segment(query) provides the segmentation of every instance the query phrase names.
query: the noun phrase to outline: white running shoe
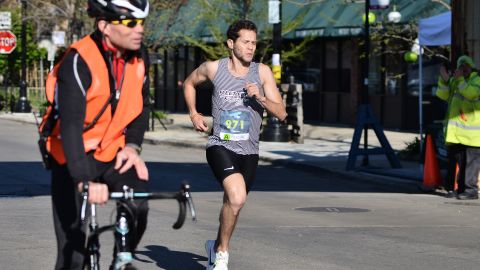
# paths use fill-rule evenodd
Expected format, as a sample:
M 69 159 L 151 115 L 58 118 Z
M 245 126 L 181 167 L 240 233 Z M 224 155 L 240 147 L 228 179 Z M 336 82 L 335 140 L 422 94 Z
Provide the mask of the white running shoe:
M 215 254 L 215 261 L 214 265 L 213 270 L 228 270 L 229 253 L 226 251 L 220 251 Z
M 207 255 L 207 263 L 206 270 L 213 270 L 215 260 L 216 256 L 216 253 L 214 249 L 215 245 L 215 240 L 207 240 L 205 243 L 205 248 Z

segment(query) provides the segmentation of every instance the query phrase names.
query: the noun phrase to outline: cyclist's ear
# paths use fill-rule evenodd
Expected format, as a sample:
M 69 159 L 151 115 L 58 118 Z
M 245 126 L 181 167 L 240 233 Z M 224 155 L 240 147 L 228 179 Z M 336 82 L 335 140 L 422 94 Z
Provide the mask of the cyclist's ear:
M 102 34 L 106 34 L 104 33 L 108 25 L 108 22 L 104 20 L 98 20 L 97 23 L 97 27 Z

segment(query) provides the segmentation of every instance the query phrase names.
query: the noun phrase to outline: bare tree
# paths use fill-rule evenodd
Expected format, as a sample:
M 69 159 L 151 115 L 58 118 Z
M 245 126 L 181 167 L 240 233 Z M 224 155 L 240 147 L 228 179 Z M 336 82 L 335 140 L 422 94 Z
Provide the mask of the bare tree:
M 156 49 L 162 47 L 166 47 L 172 43 L 172 39 L 176 38 L 170 34 L 170 30 L 174 24 L 182 23 L 183 19 L 178 16 L 182 7 L 188 4 L 189 0 L 157 0 L 151 2 L 151 14 L 150 14 L 146 30 L 147 32 L 147 45 L 152 48 Z
M 43 34 L 57 30 L 62 30 L 73 34 L 72 24 L 77 17 L 76 11 L 77 13 L 79 3 L 84 3 L 83 1 L 75 0 L 35 0 L 27 0 L 27 19 L 35 22 L 38 40 Z M 72 36 L 71 35 L 66 37 L 68 38 L 67 43 L 71 43 Z

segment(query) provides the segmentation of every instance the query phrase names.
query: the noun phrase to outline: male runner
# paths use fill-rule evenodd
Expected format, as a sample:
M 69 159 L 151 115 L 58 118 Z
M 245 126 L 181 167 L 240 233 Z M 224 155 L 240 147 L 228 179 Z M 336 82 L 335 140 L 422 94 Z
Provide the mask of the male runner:
M 208 139 L 206 154 L 208 162 L 215 176 L 224 189 L 223 206 L 220 213 L 220 224 L 216 241 L 208 240 L 205 245 L 208 256 L 207 269 L 222 270 L 228 269 L 229 249 L 230 240 L 240 212 L 246 201 L 247 194 L 252 186 L 256 169 L 258 165 L 259 137 L 264 109 L 274 116 L 283 121 L 287 115 L 283 101 L 277 87 L 271 69 L 264 64 L 252 62 L 256 47 L 257 28 L 253 22 L 246 20 L 239 20 L 230 25 L 227 32 L 227 43 L 230 53 L 230 57 L 205 62 L 190 74 L 184 84 L 184 90 L 185 98 L 195 130 L 204 132 L 208 130 L 204 117 L 195 108 L 196 86 L 203 81 L 210 80 L 214 86 L 212 101 L 213 128 Z

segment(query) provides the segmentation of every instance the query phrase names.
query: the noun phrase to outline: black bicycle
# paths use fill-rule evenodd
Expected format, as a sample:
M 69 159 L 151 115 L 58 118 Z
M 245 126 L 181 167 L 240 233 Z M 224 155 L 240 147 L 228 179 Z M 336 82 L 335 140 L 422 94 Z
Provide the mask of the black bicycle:
M 87 241 L 84 269 L 91 270 L 99 270 L 100 254 L 100 247 L 99 236 L 104 232 L 112 230 L 117 234 L 120 234 L 120 243 L 116 245 L 116 258 L 110 269 L 117 270 L 137 269 L 131 266 L 132 256 L 132 252 L 123 252 L 128 249 L 127 235 L 133 228 L 129 228 L 129 222 L 121 212 L 115 224 L 111 224 L 100 227 L 97 221 L 96 214 L 96 204 L 90 204 L 89 216 L 87 219 L 88 184 L 85 184 L 82 192 L 83 200 L 81 211 L 81 220 L 84 225 L 89 220 L 88 228 L 89 234 Z M 121 203 L 126 203 L 131 202 L 136 199 L 176 199 L 179 205 L 179 214 L 177 220 L 173 225 L 173 229 L 180 229 L 185 223 L 187 203 L 190 210 L 193 221 L 196 221 L 196 213 L 192 198 L 190 191 L 190 186 L 186 183 L 182 183 L 180 191 L 176 192 L 134 192 L 134 190 L 126 186 L 123 187 L 123 192 L 111 192 L 109 196 L 110 200 L 117 200 Z

